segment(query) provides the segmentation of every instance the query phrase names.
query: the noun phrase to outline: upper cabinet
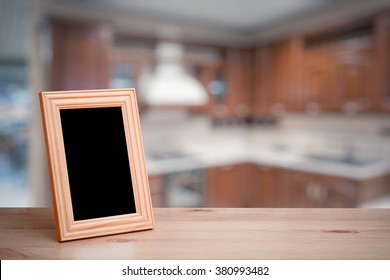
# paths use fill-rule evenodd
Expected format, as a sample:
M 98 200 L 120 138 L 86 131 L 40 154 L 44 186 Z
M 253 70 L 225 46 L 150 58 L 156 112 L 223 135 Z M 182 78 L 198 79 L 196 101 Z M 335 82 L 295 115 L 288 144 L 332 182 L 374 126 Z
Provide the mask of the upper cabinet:
M 252 117 L 268 115 L 279 116 L 286 112 L 297 111 L 315 115 L 324 112 L 342 112 L 346 114 L 353 114 L 364 112 L 390 111 L 390 14 L 384 14 L 356 24 L 344 26 L 327 31 L 293 37 L 257 47 L 254 62 L 254 93 L 252 107 Z
M 250 107 L 252 102 L 253 92 L 253 49 L 227 49 L 226 60 L 226 72 L 227 94 L 227 106 L 228 116 L 233 118 L 244 119 L 250 117 L 251 111 Z
M 310 113 L 316 113 L 326 109 L 328 110 L 338 103 L 337 96 L 334 91 L 334 86 L 331 82 L 333 72 L 332 65 L 330 61 L 332 55 L 330 51 L 330 47 L 326 45 L 306 49 L 305 52 L 303 61 L 303 73 L 302 88 L 303 110 L 306 110 Z
M 375 19 L 374 40 L 375 60 L 374 75 L 375 86 L 373 89 L 375 92 L 375 98 L 376 110 L 390 112 L 390 12 L 382 14 Z
M 200 67 L 199 75 L 199 79 L 206 89 L 209 96 L 209 102 L 207 107 L 207 111 L 210 117 L 214 119 L 225 118 L 228 116 L 227 101 L 227 91 L 226 70 L 225 63 L 220 62 L 209 65 L 204 65 Z
M 372 91 L 373 83 L 373 71 L 375 56 L 373 47 L 372 28 L 367 26 L 351 29 L 353 30 L 340 31 L 307 39 L 305 44 L 304 55 L 304 64 L 302 89 L 305 102 L 305 110 L 309 113 L 341 111 L 349 114 L 353 114 L 364 111 L 368 111 L 373 109 Z
M 254 116 L 263 115 L 280 115 L 289 109 L 295 110 L 301 108 L 303 100 L 300 91 L 300 87 L 302 76 L 302 40 L 298 37 L 289 39 L 256 48 L 254 75 L 254 95 L 253 110 Z
M 333 103 L 331 109 L 340 110 L 348 114 L 364 111 L 371 111 L 373 107 L 371 95 L 372 95 L 373 79 L 373 71 L 375 55 L 373 51 L 372 36 L 370 33 L 354 36 L 337 41 L 332 49 L 332 69 L 334 72 L 334 83 L 335 87 L 334 91 L 336 95 L 332 101 L 338 101 L 337 103 Z
M 390 112 L 390 12 L 382 14 L 330 30 L 307 34 L 302 34 L 261 45 L 246 47 L 207 46 L 184 44 L 185 51 L 180 63 L 181 73 L 200 82 L 205 101 L 196 106 L 188 106 L 187 110 L 206 112 L 215 120 L 239 120 L 244 121 L 263 116 L 281 116 L 286 112 L 303 112 L 314 115 L 323 112 L 341 112 L 347 114 L 356 114 L 362 112 Z M 154 106 L 146 96 L 146 82 L 160 70 L 164 68 L 155 53 L 158 41 L 154 39 L 138 39 L 116 36 L 113 44 L 113 31 L 104 24 L 53 19 L 51 23 L 52 35 L 52 90 L 61 90 L 104 88 L 111 86 L 137 87 L 141 105 Z M 172 84 L 176 86 L 185 79 L 175 77 Z M 187 90 L 178 90 L 180 97 Z M 161 90 L 163 95 L 169 90 Z
M 112 31 L 106 25 L 98 23 L 82 22 L 78 22 L 59 19 L 51 19 L 52 41 L 52 86 L 52 90 L 70 90 L 91 89 L 108 88 L 111 75 L 111 56 L 110 58 L 112 39 Z
M 215 120 L 229 120 L 236 119 L 245 121 L 251 117 L 251 105 L 253 102 L 253 91 L 254 85 L 253 76 L 254 62 L 253 64 L 254 54 L 254 49 L 226 48 L 222 60 L 214 64 L 202 66 L 201 70 L 200 79 L 208 91 L 210 99 L 209 106 L 209 112 L 211 117 Z

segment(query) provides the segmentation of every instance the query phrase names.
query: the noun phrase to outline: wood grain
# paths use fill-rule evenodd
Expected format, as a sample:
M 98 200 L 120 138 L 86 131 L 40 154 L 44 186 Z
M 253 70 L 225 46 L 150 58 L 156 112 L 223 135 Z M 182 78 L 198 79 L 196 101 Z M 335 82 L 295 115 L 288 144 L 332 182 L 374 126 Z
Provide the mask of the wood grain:
M 22 209 L 0 208 L 0 259 L 390 259 L 390 209 L 243 209 L 209 208 L 187 209 L 155 208 L 156 230 L 130 233 L 58 243 L 56 239 L 53 210 L 48 208 L 28 208 Z

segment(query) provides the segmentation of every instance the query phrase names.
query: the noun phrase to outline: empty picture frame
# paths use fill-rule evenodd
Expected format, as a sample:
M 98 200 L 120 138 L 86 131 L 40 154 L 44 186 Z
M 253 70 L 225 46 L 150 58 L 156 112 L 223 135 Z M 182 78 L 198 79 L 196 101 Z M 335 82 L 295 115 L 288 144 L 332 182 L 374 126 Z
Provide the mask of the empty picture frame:
M 148 179 L 146 169 L 137 103 L 134 89 L 117 89 L 113 90 L 55 91 L 40 93 L 40 101 L 52 189 L 54 211 L 56 220 L 58 239 L 62 241 L 150 229 L 154 228 L 154 221 Z

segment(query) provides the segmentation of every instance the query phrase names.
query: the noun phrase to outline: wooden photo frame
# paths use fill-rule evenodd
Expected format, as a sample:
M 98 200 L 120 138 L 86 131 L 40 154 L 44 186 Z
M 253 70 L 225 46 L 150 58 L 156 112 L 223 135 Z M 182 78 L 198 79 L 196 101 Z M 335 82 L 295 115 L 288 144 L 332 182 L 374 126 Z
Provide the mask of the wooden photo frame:
M 39 93 L 52 190 L 54 211 L 56 220 L 58 239 L 62 241 L 135 231 L 150 229 L 154 228 L 154 221 L 143 147 L 136 97 L 134 89 L 115 89 L 111 90 L 57 91 Z

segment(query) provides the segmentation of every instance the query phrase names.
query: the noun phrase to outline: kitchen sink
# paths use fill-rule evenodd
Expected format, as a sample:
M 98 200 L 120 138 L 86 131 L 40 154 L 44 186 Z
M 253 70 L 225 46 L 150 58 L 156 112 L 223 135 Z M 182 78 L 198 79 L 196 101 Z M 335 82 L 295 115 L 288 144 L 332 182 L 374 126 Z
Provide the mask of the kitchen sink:
M 337 163 L 345 164 L 355 166 L 364 166 L 380 162 L 382 161 L 379 159 L 360 159 L 353 157 L 343 157 L 339 158 L 322 155 L 309 155 L 305 156 L 305 158 L 310 161 L 320 162 Z
M 182 159 L 191 157 L 191 155 L 189 154 L 178 151 L 166 151 L 162 152 L 158 152 L 148 153 L 147 156 L 155 160 L 167 160 L 178 159 Z

